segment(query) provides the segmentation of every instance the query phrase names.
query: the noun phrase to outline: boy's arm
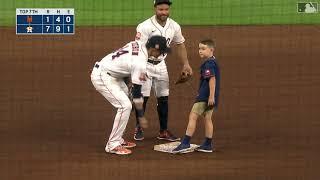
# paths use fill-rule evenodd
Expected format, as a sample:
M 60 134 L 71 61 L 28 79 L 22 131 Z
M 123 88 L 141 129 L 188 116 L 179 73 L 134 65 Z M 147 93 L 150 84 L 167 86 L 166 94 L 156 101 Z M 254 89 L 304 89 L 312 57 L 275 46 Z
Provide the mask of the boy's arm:
M 209 83 L 210 93 L 208 101 L 208 105 L 209 107 L 213 107 L 215 102 L 215 101 L 214 97 L 215 93 L 216 80 L 215 76 L 214 76 L 210 78 Z

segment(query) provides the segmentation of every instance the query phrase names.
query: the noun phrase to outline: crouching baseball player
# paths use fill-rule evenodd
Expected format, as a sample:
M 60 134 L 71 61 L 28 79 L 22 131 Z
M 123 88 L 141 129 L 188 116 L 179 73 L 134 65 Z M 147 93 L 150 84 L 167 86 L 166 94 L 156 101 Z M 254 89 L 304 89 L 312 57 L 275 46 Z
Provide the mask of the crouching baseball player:
M 118 109 L 114 121 L 113 127 L 107 143 L 104 150 L 109 153 L 114 153 L 120 155 L 132 154 L 132 151 L 128 149 L 136 146 L 136 144 L 131 142 L 125 141 L 122 137 L 128 121 L 132 107 L 131 101 L 128 96 L 128 88 L 123 79 L 131 76 L 131 80 L 133 85 L 132 90 L 133 103 L 137 112 L 141 126 L 147 127 L 147 121 L 144 116 L 143 105 L 143 97 L 141 91 L 141 87 L 146 79 L 146 63 L 149 58 L 157 58 L 162 54 L 166 53 L 170 50 L 167 46 L 166 39 L 160 36 L 153 36 L 147 40 L 146 44 L 142 46 L 139 41 L 134 41 L 130 42 L 123 47 L 106 56 L 99 62 L 95 63 L 91 76 L 91 80 L 96 90 L 104 96 L 114 107 Z

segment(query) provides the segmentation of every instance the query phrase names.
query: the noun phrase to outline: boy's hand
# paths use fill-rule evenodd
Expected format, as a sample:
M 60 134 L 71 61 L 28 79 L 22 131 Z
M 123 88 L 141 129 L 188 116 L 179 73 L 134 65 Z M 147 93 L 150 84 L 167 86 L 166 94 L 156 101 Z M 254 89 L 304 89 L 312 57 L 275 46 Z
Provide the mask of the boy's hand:
M 208 106 L 211 110 L 214 106 L 214 98 L 210 96 L 208 100 Z

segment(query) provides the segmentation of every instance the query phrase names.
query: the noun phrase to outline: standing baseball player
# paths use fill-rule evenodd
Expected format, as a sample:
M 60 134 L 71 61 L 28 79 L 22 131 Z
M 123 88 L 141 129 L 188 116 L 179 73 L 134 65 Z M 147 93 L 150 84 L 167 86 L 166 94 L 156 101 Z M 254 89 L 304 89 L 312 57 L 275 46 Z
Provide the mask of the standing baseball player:
M 187 76 L 192 76 L 192 70 L 190 66 L 187 58 L 187 54 L 184 42 L 185 40 L 181 32 L 181 28 L 179 24 L 169 17 L 169 12 L 171 4 L 170 0 L 154 0 L 154 9 L 155 15 L 146 20 L 138 25 L 136 29 L 137 30 L 136 39 L 143 43 L 143 44 L 147 42 L 148 38 L 155 35 L 159 35 L 165 37 L 168 47 L 172 42 L 176 44 L 178 55 L 181 60 L 183 67 L 181 73 Z M 148 77 L 146 81 L 142 87 L 142 93 L 144 97 L 143 109 L 146 110 L 146 104 L 150 95 L 151 88 L 153 89 L 157 98 L 157 109 L 159 118 L 160 126 L 160 130 L 159 134 L 157 138 L 170 141 L 176 141 L 180 139 L 176 137 L 169 131 L 167 126 L 168 122 L 168 107 L 169 85 L 169 78 L 167 68 L 165 61 L 167 54 L 163 54 L 157 59 L 149 58 L 147 62 L 147 67 Z M 134 136 L 134 140 L 144 140 L 143 130 L 139 122 L 138 114 L 136 113 L 137 118 L 135 131 Z
M 141 87 L 146 79 L 146 62 L 149 57 L 158 58 L 160 54 L 167 53 L 169 49 L 167 46 L 165 38 L 160 36 L 153 36 L 143 45 L 137 41 L 130 42 L 123 47 L 106 56 L 99 62 L 95 63 L 91 76 L 91 80 L 96 90 L 100 93 L 118 110 L 114 120 L 113 128 L 108 141 L 105 147 L 105 152 L 121 155 L 131 154 L 131 150 L 128 149 L 136 146 L 136 144 L 131 142 L 125 141 L 122 137 L 128 121 L 131 112 L 132 106 L 131 102 L 128 96 L 128 88 L 123 79 L 131 76 L 132 88 L 132 95 L 139 122 L 142 127 L 147 127 L 147 122 L 144 117 L 143 104 L 143 97 L 141 91 Z

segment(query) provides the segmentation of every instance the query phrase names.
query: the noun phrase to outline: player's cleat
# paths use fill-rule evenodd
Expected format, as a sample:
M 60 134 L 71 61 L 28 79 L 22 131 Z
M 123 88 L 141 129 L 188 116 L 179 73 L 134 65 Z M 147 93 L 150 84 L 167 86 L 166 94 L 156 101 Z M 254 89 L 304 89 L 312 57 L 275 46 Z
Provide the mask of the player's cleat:
M 171 142 L 175 141 L 179 141 L 181 139 L 177 137 L 172 134 L 171 132 L 167 130 L 162 130 L 164 131 L 160 131 L 158 136 L 157 138 L 162 140 L 173 141 Z
M 144 139 L 144 135 L 143 130 L 141 127 L 137 126 L 135 129 L 134 135 L 134 139 L 137 141 L 142 141 Z
M 106 152 L 111 153 L 113 153 L 119 155 L 128 155 L 132 153 L 132 151 L 128 149 L 127 149 L 124 147 L 120 145 L 115 148 L 111 150 L 108 150 L 106 147 Z
M 195 151 L 202 152 L 207 152 L 205 153 L 213 152 L 213 148 L 212 145 L 202 145 L 194 150 L 197 150 Z
M 136 146 L 136 144 L 132 142 L 126 141 L 125 141 L 120 145 L 126 148 L 132 148 Z
M 191 148 L 190 144 L 186 144 L 182 143 L 174 149 L 173 148 L 172 153 L 176 154 L 177 153 L 183 153 L 188 152 L 192 149 Z

